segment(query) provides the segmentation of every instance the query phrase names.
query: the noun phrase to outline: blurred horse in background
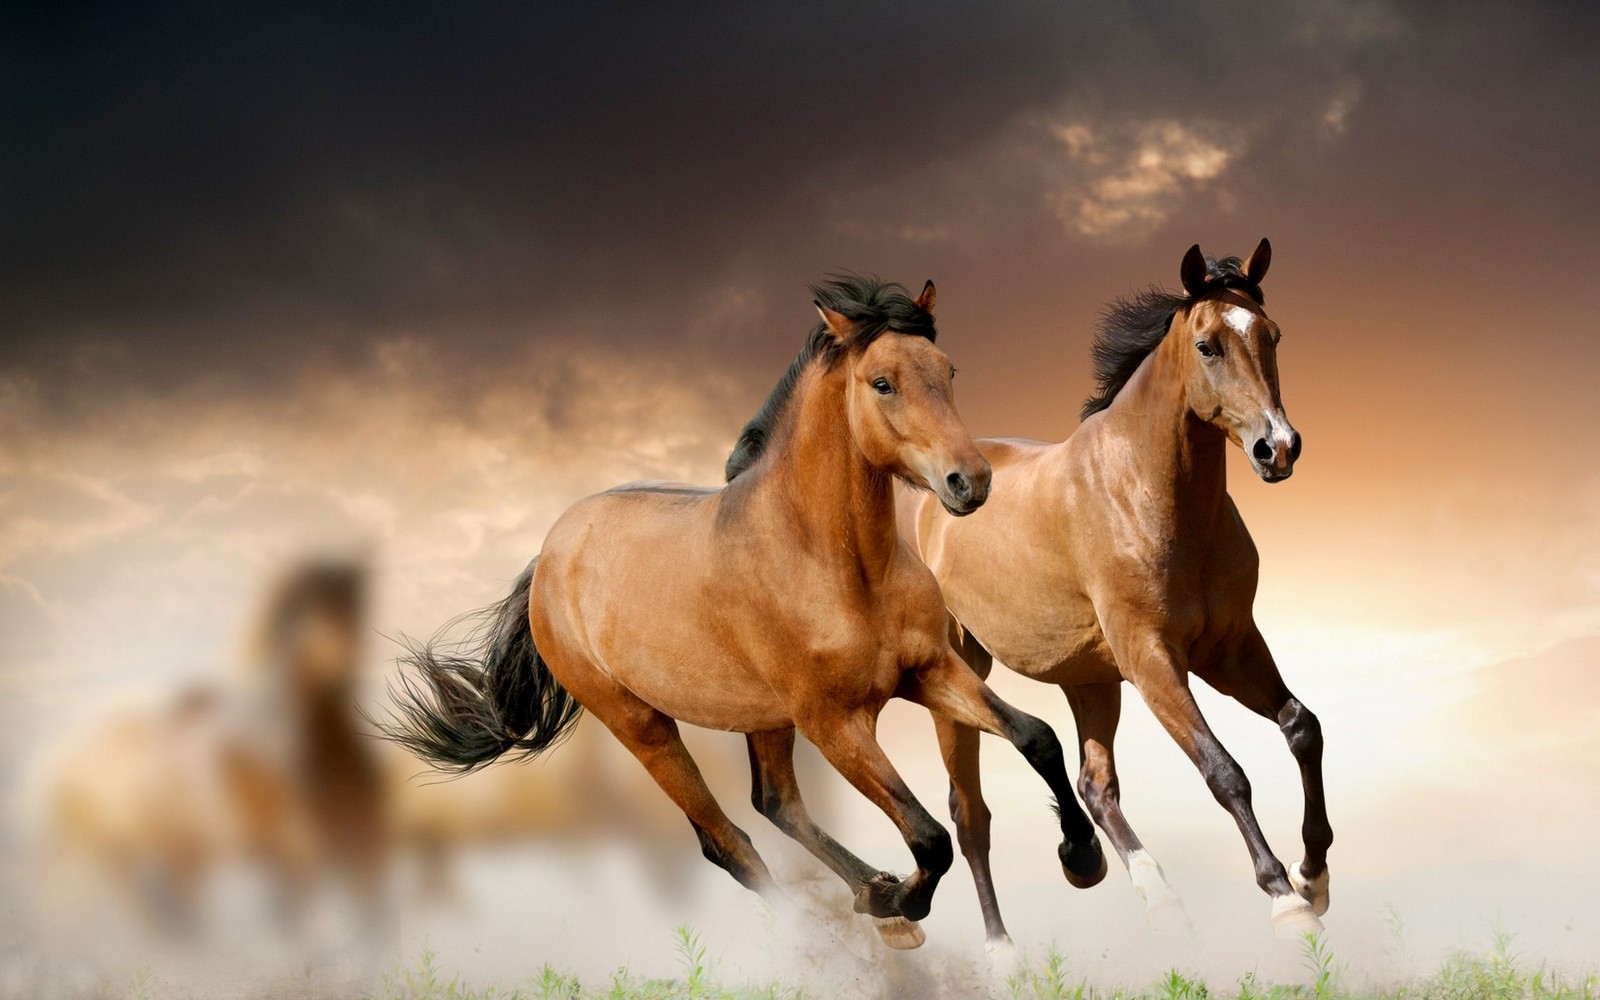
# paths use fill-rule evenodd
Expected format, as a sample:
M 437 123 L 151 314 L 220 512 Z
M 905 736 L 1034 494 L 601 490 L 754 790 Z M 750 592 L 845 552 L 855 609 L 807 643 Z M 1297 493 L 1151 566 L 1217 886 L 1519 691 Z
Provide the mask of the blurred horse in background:
M 390 851 L 385 782 L 376 742 L 366 737 L 355 709 L 365 628 L 366 570 L 356 562 L 316 561 L 299 564 L 281 577 L 265 606 L 248 672 L 231 683 L 195 683 L 155 707 L 119 711 L 68 745 L 45 777 L 45 844 L 55 862 L 116 891 L 138 916 L 167 931 L 189 935 L 211 914 L 205 906 L 207 888 L 224 871 L 245 866 L 266 875 L 286 924 L 299 922 L 317 889 L 336 884 L 357 902 L 363 924 L 374 922 Z

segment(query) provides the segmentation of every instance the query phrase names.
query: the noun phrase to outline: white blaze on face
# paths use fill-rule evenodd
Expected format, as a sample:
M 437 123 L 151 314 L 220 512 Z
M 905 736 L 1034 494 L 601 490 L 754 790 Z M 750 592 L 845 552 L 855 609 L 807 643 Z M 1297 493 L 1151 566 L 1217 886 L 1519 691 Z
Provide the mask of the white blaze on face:
M 1287 447 L 1292 446 L 1294 433 L 1280 409 L 1268 412 L 1267 416 L 1270 438 L 1274 444 L 1281 444 Z
M 1223 319 L 1225 323 L 1236 331 L 1243 337 L 1248 338 L 1255 319 L 1255 314 L 1242 306 L 1232 306 L 1223 313 Z

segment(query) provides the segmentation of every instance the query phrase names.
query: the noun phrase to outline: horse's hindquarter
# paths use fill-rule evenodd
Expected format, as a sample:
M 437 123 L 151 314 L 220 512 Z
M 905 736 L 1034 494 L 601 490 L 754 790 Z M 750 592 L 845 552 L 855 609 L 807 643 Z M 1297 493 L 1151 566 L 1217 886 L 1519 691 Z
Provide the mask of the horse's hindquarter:
M 782 727 L 790 724 L 776 695 L 740 654 L 742 634 L 748 630 L 730 599 L 740 600 L 736 552 L 717 535 L 718 492 L 701 488 L 653 486 L 599 493 L 575 504 L 552 527 L 540 556 L 533 584 L 531 617 L 536 645 L 558 679 L 583 703 L 603 694 L 609 681 L 620 685 L 653 707 L 676 719 L 709 728 L 744 730 Z
M 1012 670 L 1040 680 L 1086 682 L 1118 679 L 1079 569 L 1063 501 L 1062 465 L 1066 446 L 1027 441 L 987 440 L 979 442 L 994 471 L 990 498 L 981 509 L 959 520 L 945 513 L 933 497 L 922 497 L 918 512 L 917 541 L 920 553 L 935 574 L 952 615 L 993 655 Z

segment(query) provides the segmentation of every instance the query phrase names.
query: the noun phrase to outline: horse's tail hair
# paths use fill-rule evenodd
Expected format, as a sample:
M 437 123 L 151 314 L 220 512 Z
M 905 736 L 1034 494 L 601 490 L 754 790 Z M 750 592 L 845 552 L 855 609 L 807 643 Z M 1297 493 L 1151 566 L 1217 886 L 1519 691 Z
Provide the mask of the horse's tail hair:
M 535 647 L 529 620 L 529 596 L 537 559 L 517 579 L 510 595 L 498 603 L 455 619 L 425 644 L 401 637 L 406 650 L 398 688 L 389 689 L 399 714 L 372 722 L 383 735 L 440 770 L 458 774 L 477 770 L 508 754 L 525 759 L 553 747 L 573 731 L 583 707 L 560 685 Z M 463 639 L 445 642 L 441 635 L 466 622 L 473 623 Z

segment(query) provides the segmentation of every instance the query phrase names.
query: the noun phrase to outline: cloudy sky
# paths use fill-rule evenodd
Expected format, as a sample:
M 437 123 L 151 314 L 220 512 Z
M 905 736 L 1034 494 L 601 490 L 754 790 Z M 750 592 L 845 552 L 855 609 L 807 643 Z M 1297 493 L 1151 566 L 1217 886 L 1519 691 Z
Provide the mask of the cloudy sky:
M 1260 615 L 1292 682 L 1345 740 L 1328 751 L 1347 814 L 1371 818 L 1416 787 L 1485 796 L 1494 788 L 1462 732 L 1512 739 L 1484 707 L 1504 704 L 1555 733 L 1593 731 L 1592 637 L 1600 632 L 1600 476 L 1591 463 L 1600 411 L 1600 338 L 1589 297 L 1600 238 L 1599 11 L 1592 5 L 1359 3 L 897 4 L 474 6 L 411 4 L 56 7 L 9 15 L 0 47 L 0 670 L 7 746 L 20 747 L 108 690 L 150 690 L 221 663 L 266 573 L 307 547 L 363 546 L 381 571 L 380 627 L 421 632 L 498 594 L 564 507 L 586 493 L 631 478 L 715 481 L 732 438 L 799 346 L 811 320 L 806 283 L 841 267 L 939 285 L 941 341 L 961 369 L 959 406 L 976 432 L 1062 438 L 1089 388 L 1087 342 L 1095 311 L 1112 296 L 1175 279 L 1185 248 L 1244 254 L 1265 234 L 1276 248 L 1267 306 L 1286 333 L 1279 357 L 1286 405 L 1308 444 L 1294 480 L 1269 489 L 1234 456 L 1234 492 L 1265 556 Z M 1372 716 L 1421 720 L 1391 741 L 1399 760 L 1367 746 Z

